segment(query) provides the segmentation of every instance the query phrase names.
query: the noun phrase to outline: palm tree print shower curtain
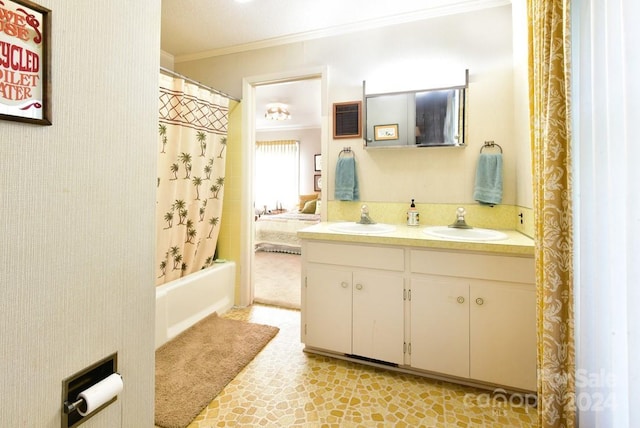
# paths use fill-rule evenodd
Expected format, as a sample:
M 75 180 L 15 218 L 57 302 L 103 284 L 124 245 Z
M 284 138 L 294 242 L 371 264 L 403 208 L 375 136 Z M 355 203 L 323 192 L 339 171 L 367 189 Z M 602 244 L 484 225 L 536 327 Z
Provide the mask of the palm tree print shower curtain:
M 158 145 L 158 163 L 156 225 L 156 286 L 208 267 L 213 263 L 221 219 L 224 190 L 226 148 L 229 99 L 223 96 L 181 79 L 160 74 Z

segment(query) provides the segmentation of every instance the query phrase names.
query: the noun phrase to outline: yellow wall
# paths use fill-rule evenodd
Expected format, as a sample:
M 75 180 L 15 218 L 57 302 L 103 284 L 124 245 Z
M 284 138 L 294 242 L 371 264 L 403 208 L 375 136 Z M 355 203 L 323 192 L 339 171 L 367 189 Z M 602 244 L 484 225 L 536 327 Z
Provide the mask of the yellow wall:
M 323 141 L 323 160 L 327 168 L 323 171 L 324 189 L 323 196 L 327 202 L 333 199 L 333 171 L 340 151 L 346 146 L 351 147 L 358 163 L 361 200 L 369 202 L 388 202 L 404 204 L 413 199 L 422 204 L 473 204 L 473 187 L 478 154 L 484 141 L 492 140 L 502 146 L 504 157 L 504 182 L 503 205 L 530 206 L 530 201 L 516 197 L 520 175 L 525 180 L 531 176 L 529 161 L 520 162 L 519 156 L 529 147 L 527 123 L 514 121 L 515 103 L 523 101 L 514 95 L 515 77 L 512 36 L 512 10 L 509 5 L 468 13 L 441 17 L 375 29 L 191 61 L 176 60 L 176 69 L 180 72 L 236 96 L 241 96 L 242 78 L 292 72 L 320 66 L 327 68 L 327 106 L 323 114 L 330 118 L 333 103 L 347 101 L 362 100 L 363 80 L 370 82 L 383 78 L 397 79 L 412 70 L 428 74 L 429 69 L 469 70 L 468 148 L 435 148 L 399 150 L 364 150 L 362 138 Z M 327 129 L 333 126 L 331 118 Z
M 220 225 L 220 231 L 218 243 L 218 258 L 235 261 L 237 265 L 236 272 L 236 303 L 239 299 L 240 271 L 239 267 L 241 260 L 240 254 L 241 250 L 241 226 L 240 222 L 241 200 L 243 181 L 243 161 L 241 144 L 242 134 L 242 112 L 241 103 L 234 101 L 230 101 L 226 165 L 225 188 L 222 217 Z
M 330 137 L 323 139 L 323 201 L 327 211 L 326 220 L 344 220 L 358 214 L 361 203 L 369 203 L 375 217 L 403 223 L 406 208 L 413 198 L 420 207 L 422 224 L 448 224 L 457 206 L 466 206 L 471 224 L 481 227 L 517 229 L 532 235 L 530 150 L 527 114 L 527 91 L 521 87 L 527 72 L 521 52 L 523 40 L 514 43 L 514 36 L 523 37 L 523 31 L 514 31 L 521 23 L 521 13 L 507 5 L 473 12 L 436 18 L 213 57 L 191 60 L 175 59 L 175 69 L 181 73 L 237 97 L 241 97 L 243 79 L 292 73 L 317 67 L 326 67 L 326 104 L 322 114 L 328 121 L 326 129 L 332 129 L 331 107 L 335 102 L 362 100 L 362 83 L 384 76 L 396 79 L 418 64 L 417 71 L 441 67 L 460 70 L 470 69 L 469 98 L 468 148 L 382 149 L 375 150 L 363 149 L 363 139 L 334 139 Z M 240 151 L 241 132 L 240 107 L 232 113 L 229 144 L 237 144 L 228 159 L 228 186 L 222 224 L 220 256 L 241 263 L 240 244 L 245 237 L 240 227 L 240 196 L 243 180 L 251 178 L 249 171 L 241 171 L 247 154 Z M 503 203 L 495 208 L 479 206 L 473 199 L 475 170 L 480 149 L 486 139 L 502 145 L 504 158 L 504 182 Z M 345 145 L 351 147 L 358 163 L 361 202 L 353 205 L 333 199 L 333 174 L 339 153 Z M 524 213 L 525 223 L 520 225 L 518 215 Z

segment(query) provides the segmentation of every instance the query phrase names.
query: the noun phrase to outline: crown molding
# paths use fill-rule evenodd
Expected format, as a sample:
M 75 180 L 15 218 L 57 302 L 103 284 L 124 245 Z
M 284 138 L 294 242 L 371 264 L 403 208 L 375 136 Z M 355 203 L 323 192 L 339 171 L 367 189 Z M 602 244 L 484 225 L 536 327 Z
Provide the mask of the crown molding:
M 192 54 L 183 55 L 174 57 L 174 63 L 180 63 L 255 50 L 335 36 L 379 28 L 383 27 L 445 16 L 510 5 L 513 0 L 462 0 L 457 2 L 427 9 L 420 11 L 388 16 L 383 18 L 374 19 L 346 25 L 336 26 L 318 30 L 267 39 L 255 42 L 215 49 Z
M 171 54 L 163 50 L 160 50 L 160 65 L 165 67 L 165 68 L 173 70 L 173 68 L 175 61 L 175 57 Z

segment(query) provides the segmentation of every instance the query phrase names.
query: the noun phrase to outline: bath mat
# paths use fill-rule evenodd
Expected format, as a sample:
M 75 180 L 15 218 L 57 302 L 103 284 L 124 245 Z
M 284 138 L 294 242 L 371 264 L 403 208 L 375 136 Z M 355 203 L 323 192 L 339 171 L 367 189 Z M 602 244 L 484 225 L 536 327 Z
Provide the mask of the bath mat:
M 280 330 L 276 327 L 223 318 L 214 313 L 199 322 L 156 350 L 155 421 L 156 426 L 164 428 L 183 428 L 190 424 L 198 415 L 222 390 L 261 350 Z

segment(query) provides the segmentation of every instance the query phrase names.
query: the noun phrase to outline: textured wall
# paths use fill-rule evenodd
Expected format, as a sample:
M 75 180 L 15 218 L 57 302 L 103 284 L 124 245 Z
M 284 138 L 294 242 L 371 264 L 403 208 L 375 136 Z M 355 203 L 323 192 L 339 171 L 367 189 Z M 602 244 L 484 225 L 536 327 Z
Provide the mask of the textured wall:
M 153 261 L 155 192 L 155 148 L 157 125 L 160 1 L 113 0 L 108 2 L 39 0 L 39 4 L 52 10 L 52 126 L 44 127 L 1 121 L 0 126 L 0 267 L 0 397 L 0 425 L 10 427 L 60 427 L 62 379 L 116 351 L 125 386 L 120 399 L 83 425 L 89 427 L 145 427 L 153 425 L 154 321 Z

